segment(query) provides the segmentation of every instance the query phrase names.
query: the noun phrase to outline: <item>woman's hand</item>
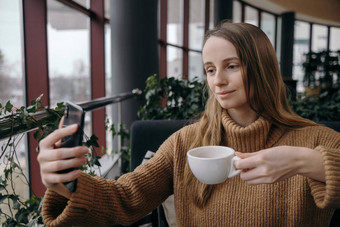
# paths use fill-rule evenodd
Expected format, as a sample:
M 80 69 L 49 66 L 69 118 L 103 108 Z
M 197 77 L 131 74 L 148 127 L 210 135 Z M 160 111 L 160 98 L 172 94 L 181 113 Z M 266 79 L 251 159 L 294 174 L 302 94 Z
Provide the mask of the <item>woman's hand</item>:
M 297 174 L 300 174 L 325 183 L 325 171 L 321 153 L 317 151 L 305 147 L 283 146 L 279 146 L 252 153 L 244 153 L 236 152 L 236 155 L 243 159 L 235 162 L 235 168 L 243 170 L 240 175 L 241 179 L 245 181 L 249 184 L 257 184 L 272 183 L 289 178 Z
M 88 148 L 80 146 L 72 148 L 60 148 L 61 143 L 61 139 L 65 137 L 73 134 L 77 131 L 78 127 L 77 125 L 71 125 L 64 128 L 57 129 L 45 138 L 39 142 L 40 150 L 39 154 L 37 158 L 40 166 L 40 171 L 43 184 L 48 188 L 67 198 L 70 198 L 71 194 L 68 190 L 62 183 L 74 180 L 80 176 L 81 170 L 74 170 L 70 172 L 66 173 L 58 173 L 58 171 L 64 170 L 72 168 L 76 168 L 86 163 L 86 159 L 85 155 L 89 152 Z

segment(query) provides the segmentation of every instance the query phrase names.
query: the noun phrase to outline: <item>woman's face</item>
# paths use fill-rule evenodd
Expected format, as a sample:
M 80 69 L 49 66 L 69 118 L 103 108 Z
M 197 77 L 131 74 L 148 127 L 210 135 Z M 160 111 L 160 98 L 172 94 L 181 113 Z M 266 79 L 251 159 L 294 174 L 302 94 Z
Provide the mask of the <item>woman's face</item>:
M 233 44 L 225 39 L 220 37 L 212 36 L 206 42 L 203 48 L 202 54 L 205 72 L 206 72 L 207 80 L 210 89 L 221 106 L 229 111 L 233 110 L 237 112 L 242 111 L 249 111 L 250 107 L 248 103 L 241 73 L 241 64 Z

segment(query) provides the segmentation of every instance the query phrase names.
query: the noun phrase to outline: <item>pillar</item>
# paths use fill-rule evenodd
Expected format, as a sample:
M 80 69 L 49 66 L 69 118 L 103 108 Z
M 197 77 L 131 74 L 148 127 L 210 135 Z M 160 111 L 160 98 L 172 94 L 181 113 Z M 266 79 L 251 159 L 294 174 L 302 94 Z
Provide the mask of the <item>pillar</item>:
M 295 13 L 293 12 L 286 12 L 281 15 L 282 20 L 281 33 L 281 45 L 280 66 L 281 74 L 287 86 L 289 91 L 291 94 L 293 99 L 295 99 L 296 95 L 296 81 L 292 79 L 293 71 L 293 57 L 294 37 L 294 33 Z
M 157 22 L 158 16 L 157 12 L 158 6 L 158 0 L 111 0 L 110 5 L 111 46 L 112 84 L 113 95 L 132 91 L 134 88 L 144 89 L 147 77 L 154 74 L 158 74 L 159 67 L 158 62 L 158 37 Z M 132 122 L 136 119 L 138 110 L 142 102 L 137 99 L 131 99 L 122 102 L 122 122 L 129 128 Z M 117 126 L 118 116 L 118 105 L 114 103 L 113 110 L 113 121 Z
M 232 21 L 233 17 L 233 0 L 215 0 L 214 5 L 214 24 L 217 25 L 222 21 L 224 20 L 228 20 Z

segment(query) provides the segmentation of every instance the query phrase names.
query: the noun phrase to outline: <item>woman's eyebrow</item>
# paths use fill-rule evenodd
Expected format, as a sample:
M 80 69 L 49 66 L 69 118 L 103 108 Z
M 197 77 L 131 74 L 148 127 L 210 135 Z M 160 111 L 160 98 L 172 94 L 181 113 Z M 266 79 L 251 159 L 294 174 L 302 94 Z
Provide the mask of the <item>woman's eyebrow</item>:
M 239 61 L 239 58 L 237 57 L 230 57 L 232 58 L 227 58 L 222 61 L 225 62 L 236 60 Z
M 239 61 L 239 58 L 237 57 L 231 57 L 229 58 L 223 59 L 222 62 L 227 62 L 237 60 L 235 61 Z M 210 61 L 206 61 L 208 62 L 204 62 L 204 66 L 212 64 L 214 64 Z

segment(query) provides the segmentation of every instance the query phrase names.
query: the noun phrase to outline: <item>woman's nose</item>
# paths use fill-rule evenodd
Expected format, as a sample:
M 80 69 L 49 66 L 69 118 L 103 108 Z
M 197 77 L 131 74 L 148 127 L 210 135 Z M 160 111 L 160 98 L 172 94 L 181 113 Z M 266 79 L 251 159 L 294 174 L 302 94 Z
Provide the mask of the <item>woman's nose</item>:
M 227 76 L 227 74 L 226 76 L 224 70 L 220 70 L 216 71 L 216 72 L 214 80 L 215 85 L 223 85 L 228 83 Z

